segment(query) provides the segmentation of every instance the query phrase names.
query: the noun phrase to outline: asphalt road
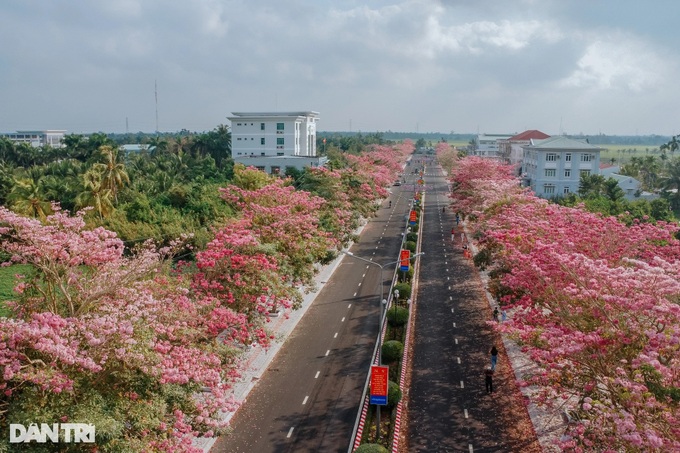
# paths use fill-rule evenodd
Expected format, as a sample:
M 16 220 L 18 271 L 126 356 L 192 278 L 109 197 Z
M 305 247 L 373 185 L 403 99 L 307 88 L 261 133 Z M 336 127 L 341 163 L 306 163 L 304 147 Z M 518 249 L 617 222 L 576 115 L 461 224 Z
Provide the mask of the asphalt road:
M 347 452 L 379 327 L 379 307 L 381 273 L 379 268 L 347 255 L 321 291 L 260 380 L 231 420 L 232 433 L 219 438 L 210 453 L 233 452 Z M 393 186 L 392 208 L 388 208 L 388 201 L 384 202 L 378 213 L 365 227 L 359 240 L 350 250 L 354 255 L 382 264 L 397 260 L 411 192 Z M 395 265 L 385 267 L 383 292 L 387 293 Z
M 413 351 L 412 371 L 408 405 L 406 452 L 504 452 L 527 451 L 536 438 L 528 439 L 514 424 L 509 401 L 516 390 L 505 357 L 501 355 L 494 382 L 495 394 L 486 394 L 483 369 L 490 364 L 489 350 L 493 344 L 499 345 L 500 340 L 487 323 L 491 318 L 491 309 L 481 290 L 475 268 L 463 256 L 460 235 L 461 228 L 457 227 L 455 241 L 451 242 L 451 230 L 455 225 L 455 215 L 449 207 L 449 200 L 445 193 L 446 181 L 439 167 L 432 166 L 426 169 L 425 182 L 435 189 L 427 198 L 421 246 L 425 254 L 421 259 Z

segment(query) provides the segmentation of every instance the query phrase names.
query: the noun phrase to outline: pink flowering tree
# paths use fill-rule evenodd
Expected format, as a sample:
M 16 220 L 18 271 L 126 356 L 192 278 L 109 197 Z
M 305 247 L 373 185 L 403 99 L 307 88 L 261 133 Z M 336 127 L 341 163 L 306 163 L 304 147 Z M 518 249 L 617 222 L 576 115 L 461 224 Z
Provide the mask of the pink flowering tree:
M 566 407 L 576 420 L 567 427 L 561 446 L 564 451 L 674 451 L 680 448 L 680 432 L 677 427 L 680 396 L 680 376 L 677 372 L 680 343 L 680 310 L 677 303 L 680 297 L 680 248 L 676 239 L 677 225 L 659 223 L 655 225 L 636 222 L 629 226 L 612 217 L 604 217 L 576 208 L 566 208 L 552 204 L 514 186 L 503 186 L 511 179 L 494 164 L 468 158 L 462 160 L 453 173 L 453 203 L 465 212 L 475 214 L 471 217 L 480 249 L 492 278 L 491 290 L 511 314 L 510 321 L 495 326 L 518 342 L 538 366 L 538 372 L 526 378 L 526 383 L 537 386 L 537 403 Z
M 248 227 L 260 243 L 272 246 L 277 254 L 277 260 L 281 275 L 286 277 L 293 286 L 312 286 L 315 273 L 315 263 L 325 261 L 330 249 L 335 248 L 337 242 L 330 233 L 320 228 L 320 214 L 326 202 L 323 198 L 311 194 L 303 190 L 296 190 L 288 180 L 274 179 L 271 183 L 256 189 L 250 190 L 231 185 L 221 190 L 222 197 L 239 211 L 242 219 L 248 222 Z
M 21 217 L 0 207 L 0 246 L 11 257 L 6 264 L 23 263 L 31 270 L 18 277 L 15 300 L 9 304 L 11 315 L 0 319 L 0 369 L 1 373 L 0 426 L 7 433 L 9 423 L 42 423 L 75 422 L 96 424 L 97 442 L 92 451 L 192 451 L 191 442 L 196 435 L 212 435 L 222 431 L 221 411 L 231 407 L 226 391 L 236 372 L 234 351 L 214 340 L 205 324 L 205 302 L 195 300 L 181 276 L 169 277 L 167 255 L 171 250 L 157 250 L 148 243 L 129 256 L 123 256 L 123 244 L 114 234 L 101 228 L 86 231 L 82 213 L 72 218 L 55 206 L 54 212 L 44 222 Z M 248 328 L 247 318 L 235 314 L 232 323 Z

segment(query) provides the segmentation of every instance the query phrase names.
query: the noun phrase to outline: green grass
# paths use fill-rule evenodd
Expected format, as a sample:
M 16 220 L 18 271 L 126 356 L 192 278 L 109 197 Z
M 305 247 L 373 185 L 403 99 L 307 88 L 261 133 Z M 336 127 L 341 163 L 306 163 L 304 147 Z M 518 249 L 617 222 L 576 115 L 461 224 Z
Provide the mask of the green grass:
M 14 299 L 16 295 L 13 290 L 16 283 L 16 274 L 24 274 L 30 270 L 30 265 L 14 265 L 9 267 L 0 267 L 0 316 L 8 316 L 9 311 L 3 302 Z
M 600 154 L 600 161 L 603 163 L 611 163 L 611 159 L 615 159 L 615 165 L 621 165 L 630 161 L 631 157 L 635 157 L 654 156 L 658 158 L 661 154 L 658 146 L 650 145 L 596 145 L 603 148 Z

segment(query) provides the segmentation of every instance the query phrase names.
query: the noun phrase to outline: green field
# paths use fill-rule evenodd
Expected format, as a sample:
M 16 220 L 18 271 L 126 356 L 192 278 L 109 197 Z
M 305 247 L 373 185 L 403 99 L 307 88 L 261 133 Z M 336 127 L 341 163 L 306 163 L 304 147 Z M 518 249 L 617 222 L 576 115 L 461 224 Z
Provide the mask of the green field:
M 631 157 L 652 156 L 660 156 L 659 147 L 654 145 L 615 145 L 610 144 L 606 145 L 596 145 L 603 148 L 600 154 L 600 162 L 605 163 L 610 163 L 611 159 L 615 159 L 615 164 L 621 165 L 629 161 Z

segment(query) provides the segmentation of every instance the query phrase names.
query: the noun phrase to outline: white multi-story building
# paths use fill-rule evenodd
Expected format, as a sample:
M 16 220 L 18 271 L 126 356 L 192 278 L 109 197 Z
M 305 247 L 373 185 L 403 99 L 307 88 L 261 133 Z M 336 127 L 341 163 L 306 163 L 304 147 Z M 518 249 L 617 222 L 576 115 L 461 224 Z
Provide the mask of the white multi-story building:
M 542 140 L 550 137 L 549 135 L 537 130 L 528 130 L 507 139 L 498 139 L 498 154 L 505 162 L 518 168 L 520 167 L 523 159 L 523 150 L 522 146 L 529 145 L 531 140 Z
M 475 148 L 473 151 L 473 155 L 487 158 L 500 158 L 499 149 L 499 140 L 506 140 L 513 135 L 501 134 L 478 134 L 475 138 Z
M 602 148 L 590 144 L 584 141 L 571 139 L 564 136 L 554 136 L 543 140 L 531 140 L 530 144 L 523 146 L 524 154 L 522 166 L 524 184 L 532 189 L 537 196 L 545 198 L 550 198 L 578 191 L 581 174 L 599 174 L 600 154 Z
M 62 141 L 66 132 L 65 130 L 45 130 L 43 131 L 20 131 L 9 133 L 0 133 L 0 136 L 4 137 L 15 143 L 27 143 L 34 147 L 49 146 L 57 148 L 63 146 Z
M 270 174 L 283 174 L 287 166 L 299 169 L 310 166 L 322 166 L 328 158 L 317 156 L 316 141 L 316 124 L 319 119 L 319 113 L 312 111 L 300 111 L 298 112 L 232 112 L 233 116 L 228 118 L 231 122 L 232 144 L 232 157 L 236 163 L 241 163 L 247 166 L 253 166 Z

